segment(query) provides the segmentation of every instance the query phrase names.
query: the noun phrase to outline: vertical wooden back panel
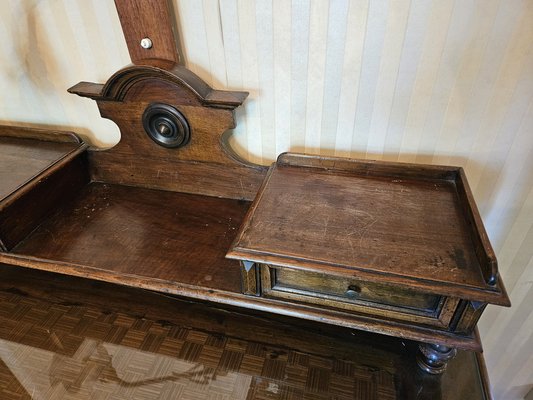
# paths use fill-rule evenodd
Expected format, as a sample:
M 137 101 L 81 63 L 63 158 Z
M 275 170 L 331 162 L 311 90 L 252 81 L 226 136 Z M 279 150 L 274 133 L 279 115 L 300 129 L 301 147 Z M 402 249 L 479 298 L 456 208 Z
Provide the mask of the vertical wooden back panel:
M 248 93 L 244 92 L 214 90 L 193 73 L 177 63 L 179 59 L 172 13 L 168 0 L 115 0 L 116 5 L 132 61 L 135 65 L 126 67 L 113 75 L 104 85 L 82 82 L 71 88 L 69 92 L 96 100 L 102 116 L 115 122 L 121 130 L 121 140 L 114 148 L 104 151 L 89 151 L 92 179 L 100 181 L 214 196 L 250 200 L 254 198 L 266 172 L 265 168 L 247 163 L 237 157 L 227 143 L 228 131 L 235 127 L 234 109 L 242 104 Z M 153 137 L 159 134 L 150 131 L 150 110 L 163 107 L 173 113 L 184 124 L 187 138 L 177 147 L 169 148 Z M 158 127 L 165 125 L 164 119 L 169 115 L 158 115 Z M 150 39 L 149 48 L 141 46 L 142 39 Z
M 177 47 L 177 31 L 174 22 L 171 5 L 168 0 L 115 0 L 115 3 L 132 62 L 136 64 L 142 63 L 148 59 L 162 59 L 176 62 L 180 62 Z M 148 39 L 152 46 L 145 48 L 140 44 L 143 39 Z

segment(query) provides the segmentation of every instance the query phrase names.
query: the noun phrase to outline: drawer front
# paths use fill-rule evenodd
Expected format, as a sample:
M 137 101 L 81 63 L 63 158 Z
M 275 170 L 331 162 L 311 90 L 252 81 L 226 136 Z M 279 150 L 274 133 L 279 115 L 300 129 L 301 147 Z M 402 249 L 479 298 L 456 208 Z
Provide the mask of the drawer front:
M 339 277 L 335 277 L 283 268 L 275 270 L 275 284 L 274 288 L 278 290 L 292 290 L 305 291 L 337 297 L 349 302 L 354 301 L 364 301 L 387 305 L 405 307 L 416 309 L 421 311 L 434 312 L 437 308 L 440 300 L 440 296 L 421 293 L 406 289 L 392 287 L 389 285 L 374 283 Z
M 261 265 L 260 269 L 261 277 L 261 295 L 265 297 L 279 298 L 291 301 L 307 303 L 344 311 L 361 313 L 383 317 L 388 319 L 415 322 L 447 329 L 458 304 L 458 300 L 397 287 L 391 285 L 361 281 L 356 279 L 326 275 L 268 265 Z

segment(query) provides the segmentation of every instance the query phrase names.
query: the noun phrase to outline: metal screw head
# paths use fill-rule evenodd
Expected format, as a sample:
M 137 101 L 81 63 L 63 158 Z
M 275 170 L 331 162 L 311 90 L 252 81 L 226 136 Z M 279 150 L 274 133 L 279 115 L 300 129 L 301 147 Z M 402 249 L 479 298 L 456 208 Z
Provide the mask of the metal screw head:
M 141 47 L 145 48 L 143 49 L 148 49 L 152 48 L 153 43 L 152 42 L 150 38 L 146 37 L 147 38 L 143 38 L 140 42 Z
M 160 123 L 157 127 L 157 129 L 161 135 L 168 137 L 171 133 L 171 129 L 168 125 L 164 123 Z
M 357 292 L 353 290 L 349 289 L 345 292 L 345 295 L 349 298 L 354 298 L 358 296 L 358 292 Z
M 355 285 L 350 285 L 345 292 L 346 297 L 354 299 L 352 298 L 354 298 L 358 297 L 361 292 L 361 288 L 359 286 Z

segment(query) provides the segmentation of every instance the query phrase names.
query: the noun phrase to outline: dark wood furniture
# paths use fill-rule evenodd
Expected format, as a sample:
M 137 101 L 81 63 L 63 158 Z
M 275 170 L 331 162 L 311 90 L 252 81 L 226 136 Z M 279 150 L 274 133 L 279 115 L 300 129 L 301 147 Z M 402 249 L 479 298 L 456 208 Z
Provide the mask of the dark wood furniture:
M 365 161 L 284 153 L 270 169 L 241 161 L 227 144 L 227 131 L 235 126 L 233 110 L 245 100 L 246 92 L 214 90 L 177 62 L 177 53 L 157 52 L 159 43 L 155 34 L 146 53 L 135 47 L 136 28 L 127 24 L 130 2 L 117 1 L 132 58 L 136 63 L 117 72 L 104 84 L 81 82 L 68 91 L 95 100 L 103 117 L 113 120 L 121 130 L 121 141 L 108 151 L 89 148 L 71 134 L 54 135 L 25 129 L 0 128 L 0 175 L 9 177 L 0 181 L 0 259 L 2 263 L 84 277 L 260 311 L 264 311 L 421 341 L 419 365 L 430 373 L 441 373 L 457 348 L 480 351 L 482 346 L 475 332 L 476 323 L 487 303 L 509 306 L 509 300 L 497 271 L 497 263 L 461 168 Z M 137 13 L 152 28 L 153 13 Z
M 189 389 L 182 397 L 203 399 L 217 392 L 221 398 L 271 399 L 406 400 L 489 400 L 490 396 L 481 353 L 460 350 L 442 375 L 431 375 L 417 369 L 415 356 L 417 344 L 408 340 L 256 312 L 247 313 L 245 309 L 220 308 L 213 305 L 173 298 L 159 293 L 45 272 L 0 265 L 0 338 L 3 348 L 12 350 L 7 356 L 5 350 L 0 361 L 0 399 L 5 400 L 31 399 L 30 392 L 42 399 L 62 398 L 58 386 L 63 386 L 71 398 L 155 399 L 173 393 L 172 399 L 180 398 L 183 385 Z M 126 374 L 134 368 L 137 374 Z M 51 385 L 56 390 L 43 390 Z
M 372 331 L 438 343 L 431 345 L 421 345 L 420 366 L 429 372 L 440 373 L 454 353 L 453 346 L 481 351 L 479 339 L 474 334 L 476 324 L 487 303 L 509 306 L 509 300 L 498 274 L 496 260 L 477 210 L 463 170 L 457 167 L 436 166 L 330 158 L 293 154 L 282 154 L 271 168 L 263 185 L 251 207 L 228 255 L 243 262 L 242 272 L 245 294 L 286 301 L 301 307 L 300 314 L 319 311 L 318 319 L 348 326 L 363 326 Z

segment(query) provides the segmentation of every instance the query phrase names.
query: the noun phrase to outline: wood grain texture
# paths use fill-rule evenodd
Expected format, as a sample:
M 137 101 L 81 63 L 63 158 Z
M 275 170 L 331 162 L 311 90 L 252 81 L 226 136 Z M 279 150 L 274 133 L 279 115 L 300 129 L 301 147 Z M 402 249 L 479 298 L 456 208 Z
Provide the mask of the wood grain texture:
M 499 275 L 497 260 L 480 215 L 464 171 L 461 167 L 457 181 L 458 194 L 463 207 L 464 215 L 472 233 L 472 240 L 477 256 L 480 261 L 484 278 L 486 282 L 493 285 L 497 284 Z
M 400 337 L 421 342 L 432 343 L 436 342 L 461 349 L 475 351 L 482 351 L 482 346 L 479 338 L 472 334 L 463 334 L 459 335 L 446 331 L 431 329 L 418 325 L 387 320 L 367 315 L 343 312 L 343 311 L 292 302 L 269 299 L 220 290 L 204 286 L 192 285 L 178 281 L 168 281 L 148 276 L 121 273 L 117 273 L 110 270 L 37 258 L 30 256 L 0 252 L 0 262 L 9 265 L 79 277 L 170 294 L 239 308 L 253 312 L 261 312 L 327 324 L 390 336 Z
M 487 304 L 479 302 L 469 301 L 465 306 L 464 312 L 463 311 L 455 329 L 458 332 L 468 332 L 471 328 L 471 327 L 476 325 L 478 321 L 486 307 Z
M 121 140 L 114 148 L 104 151 L 95 151 L 90 157 L 93 162 L 93 179 L 131 185 L 137 185 L 220 197 L 253 199 L 267 169 L 243 161 L 229 148 L 226 131 L 235 127 L 233 109 L 241 104 L 247 94 L 243 92 L 218 91 L 211 88 L 189 71 L 175 63 L 153 60 L 150 66 L 134 66 L 123 69 L 110 78 L 104 86 L 89 87 L 88 83 L 81 83 L 70 89 L 70 92 L 96 99 L 103 117 L 113 120 L 121 129 Z M 188 122 L 191 132 L 191 140 L 184 148 L 170 149 L 156 144 L 143 129 L 142 116 L 146 108 L 153 103 L 168 104 L 180 112 Z
M 145 288 L 228 305 L 269 312 L 391 335 L 397 335 L 431 343 L 437 341 L 462 348 L 480 349 L 480 343 L 469 333 L 458 335 L 444 330 L 454 312 L 454 304 L 446 302 L 438 315 L 430 321 L 414 321 L 413 312 L 408 319 L 389 310 L 371 313 L 363 309 L 349 309 L 341 304 L 334 307 L 318 301 L 310 302 L 304 299 L 299 304 L 292 298 L 260 298 L 242 294 L 240 266 L 238 262 L 225 259 L 224 255 L 244 217 L 248 206 L 248 202 L 101 183 L 91 183 L 81 190 L 71 186 L 72 200 L 57 204 L 56 212 L 44 221 L 9 253 L 0 253 L 0 260 L 10 264 Z M 69 170 L 66 166 L 58 167 L 56 173 Z
M 273 275 L 272 289 L 289 291 L 294 290 L 307 292 L 340 298 L 345 301 L 364 302 L 370 302 L 383 305 L 390 305 L 408 308 L 422 312 L 434 312 L 439 303 L 439 296 L 434 294 L 421 293 L 411 290 L 398 288 L 384 283 L 373 283 L 362 281 L 352 278 L 332 276 L 295 270 L 287 268 L 276 268 Z
M 80 146 L 80 141 L 73 134 L 65 132 L 57 132 L 38 129 L 22 128 L 7 126 L 0 126 L 0 201 L 4 200 L 7 196 L 26 183 L 76 149 Z
M 79 160 L 73 168 L 68 168 L 57 176 L 55 174 L 86 150 L 86 146 L 72 133 L 68 132 L 8 126 L 0 126 L 0 250 L 6 251 L 11 248 L 21 240 L 45 218 L 53 209 L 57 203 L 68 199 L 70 193 L 75 192 L 76 185 L 83 184 L 83 175 L 86 171 L 86 166 Z M 39 202 L 34 200 L 40 198 Z
M 151 191 L 145 187 L 162 188 L 218 197 L 251 199 L 265 169 L 241 161 L 227 145 L 225 132 L 235 127 L 234 110 L 246 98 L 246 93 L 216 91 L 174 61 L 159 61 L 154 58 L 142 59 L 143 66 L 126 67 L 110 78 L 105 85 L 80 83 L 69 91 L 96 100 L 102 116 L 115 122 L 123 134 L 120 143 L 106 152 L 95 152 L 89 158 L 92 181 L 112 180 L 121 186 L 98 183 L 89 184 L 72 203 L 60 206 L 55 214 L 19 243 L 12 254 L 0 255 L 0 259 L 17 265 L 79 275 L 230 304 L 290 315 L 428 342 L 479 349 L 480 344 L 469 325 L 463 335 L 452 332 L 450 321 L 467 324 L 476 320 L 457 307 L 459 299 L 449 297 L 455 291 L 480 301 L 508 302 L 506 295 L 496 287 L 486 288 L 499 281 L 493 264 L 491 256 L 483 257 L 484 243 L 481 235 L 473 248 L 471 234 L 478 221 L 473 213 L 469 225 L 460 218 L 463 209 L 457 200 L 457 169 L 377 164 L 358 174 L 352 171 L 352 162 L 317 158 L 308 165 L 310 157 L 286 156 L 281 157 L 296 166 L 282 165 L 273 171 L 253 207 L 242 230 L 241 242 L 233 256 L 238 259 L 247 251 L 276 259 L 281 264 L 297 260 L 292 267 L 365 279 L 363 275 L 401 286 L 403 279 L 418 283 L 439 297 L 439 309 L 425 321 L 420 309 L 409 313 L 413 318 L 405 318 L 388 303 L 374 310 L 316 296 L 309 302 L 305 295 L 291 293 L 280 300 L 245 296 L 236 288 L 239 263 L 222 258 L 235 233 L 216 229 L 206 234 L 203 223 L 214 215 L 219 224 L 231 226 L 232 219 L 221 204 L 235 200 L 198 197 L 191 209 L 183 194 Z M 191 131 L 192 139 L 181 149 L 161 147 L 146 136 L 145 112 L 159 103 L 174 109 Z M 213 173 L 222 185 L 211 185 L 208 176 L 209 167 L 233 168 L 232 173 Z M 122 21 L 125 27 L 133 22 L 138 3 L 131 3 Z M 319 374 L 310 378 L 314 385 L 322 379 Z M 242 176 L 235 169 L 247 172 L 244 189 Z M 283 212 L 288 212 L 294 219 L 283 220 Z M 400 168 L 408 171 L 395 175 L 394 170 Z M 245 237 L 255 228 L 255 236 Z M 259 236 L 259 248 L 253 243 Z M 237 216 L 243 219 L 244 209 Z
M 533 291 L 531 280 L 533 265 L 527 262 L 533 254 L 533 195 L 533 159 L 529 151 L 533 147 L 531 98 L 532 88 L 530 49 L 533 15 L 530 1 L 517 1 L 502 8 L 499 2 L 490 2 L 486 7 L 474 8 L 472 2 L 325 2 L 315 9 L 306 2 L 270 7 L 262 0 L 224 2 L 218 22 L 217 2 L 175 1 L 181 31 L 182 44 L 188 67 L 218 88 L 253 88 L 237 140 L 244 154 L 257 162 L 270 163 L 279 152 L 307 147 L 310 152 L 324 154 L 333 153 L 360 157 L 408 160 L 464 166 L 497 256 L 500 270 L 513 301 L 513 308 L 488 307 L 481 322 L 487 359 L 499 398 L 511 397 L 517 389 L 525 397 L 533 358 L 521 359 L 521 337 L 532 335 L 531 324 L 525 324 Z M 6 34 L 10 59 L 3 63 L 0 78 L 8 104 L 0 109 L 2 121 L 25 121 L 31 109 L 31 120 L 58 126 L 76 124 L 95 144 L 108 146 L 118 140 L 118 130 L 98 118 L 98 111 L 83 100 L 75 100 L 64 95 L 63 88 L 89 76 L 103 76 L 130 61 L 113 1 L 60 0 L 35 2 L 31 1 L 13 2 L 15 8 L 5 7 L 0 15 Z M 363 119 L 372 117 L 370 135 L 353 122 L 356 114 Z M 328 28 L 335 40 L 322 41 Z M 381 68 L 366 68 L 379 58 Z M 34 25 L 39 41 L 31 39 Z M 21 96 L 20 87 L 28 88 Z
M 462 297 L 509 305 L 508 297 L 501 286 L 494 287 L 485 281 L 475 247 L 472 243 L 472 227 L 467 223 L 455 180 L 449 178 L 457 175 L 458 170 L 446 167 L 414 166 L 382 162 L 368 162 L 329 158 L 283 155 L 280 159 L 280 163 L 272 168 L 265 184 L 258 195 L 228 256 L 324 273 L 367 278 L 394 283 L 409 278 L 414 285 L 423 284 L 428 291 L 454 296 L 449 289 L 460 291 Z M 394 169 L 400 169 L 398 176 L 394 176 Z
M 7 137 L 23 139 L 33 139 L 39 142 L 70 143 L 78 144 L 82 143 L 79 137 L 73 132 L 50 129 L 37 128 L 33 127 L 23 127 L 8 125 L 0 125 L 0 137 Z
M 175 26 L 174 15 L 170 1 L 166 0 L 115 0 L 115 3 L 124 35 L 132 62 L 137 63 L 142 63 L 147 59 L 161 59 L 179 62 L 180 60 L 177 48 L 177 30 Z M 143 48 L 140 43 L 143 38 L 149 38 L 152 42 L 152 47 L 147 49 Z
M 258 265 L 254 263 L 249 269 L 241 261 L 241 272 L 242 292 L 243 294 L 257 296 L 261 295 L 261 277 Z
M 276 163 L 279 166 L 313 168 L 342 173 L 352 173 L 357 175 L 382 177 L 407 178 L 421 180 L 451 180 L 456 179 L 461 167 L 399 162 L 387 162 L 376 160 L 364 160 L 344 157 L 318 156 L 309 154 L 289 153 L 283 153 L 278 156 Z
M 72 93 L 96 99 L 122 101 L 125 97 L 133 84 L 149 77 L 170 82 L 189 89 L 189 93 L 185 93 L 185 99 L 194 97 L 202 104 L 213 107 L 233 109 L 241 104 L 248 95 L 248 92 L 240 91 L 216 90 L 203 81 L 200 77 L 181 65 L 170 61 L 158 59 L 150 59 L 146 65 L 130 65 L 118 71 L 109 78 L 105 84 L 101 84 L 86 82 L 80 82 L 67 90 Z
M 268 316 L 262 313 L 248 314 L 232 308 L 221 309 L 203 304 L 185 301 L 156 293 L 53 274 L 0 266 L 0 339 L 11 348 L 32 349 L 28 351 L 13 352 L 5 359 L 10 367 L 16 366 L 32 373 L 33 383 L 40 383 L 34 393 L 56 397 L 63 392 L 38 390 L 44 385 L 56 383 L 81 390 L 68 392 L 69 397 L 76 399 L 94 388 L 110 385 L 106 395 L 124 385 L 128 394 L 140 399 L 162 397 L 165 387 L 144 379 L 148 367 L 154 379 L 172 376 L 165 372 L 178 362 L 194 368 L 205 384 L 189 387 L 189 394 L 195 393 L 201 398 L 206 392 L 226 394 L 239 384 L 241 391 L 246 388 L 250 397 L 275 399 L 328 398 L 333 395 L 340 400 L 367 397 L 374 400 L 418 398 L 422 400 L 459 399 L 485 400 L 484 383 L 480 377 L 483 355 L 460 351 L 442 376 L 436 377 L 418 373 L 415 364 L 416 343 L 288 318 Z M 7 370 L 0 370 L 0 393 L 5 400 L 21 399 L 15 395 L 24 393 L 25 382 Z M 37 368 L 34 360 L 45 361 L 48 357 L 63 361 L 52 368 Z M 241 380 L 228 380 L 233 372 L 252 378 L 249 386 Z M 134 381 L 123 373 L 126 365 L 134 367 L 137 372 Z M 188 378 L 179 381 L 165 380 L 167 385 L 184 385 Z M 98 354 L 91 353 L 91 344 L 101 344 Z M 278 392 L 267 391 L 268 383 L 277 384 Z M 119 347 L 121 352 L 108 351 Z
M 61 208 L 14 249 L 13 253 L 28 255 L 61 262 L 84 265 L 120 274 L 156 278 L 162 281 L 178 282 L 229 291 L 240 291 L 239 262 L 223 258 L 249 205 L 245 202 L 97 183 L 93 183 L 81 190 L 74 201 Z
M 143 187 L 226 198 L 236 199 L 253 200 L 263 179 L 263 172 L 248 168 L 243 168 L 237 165 L 228 166 L 211 163 L 194 163 L 177 160 L 170 164 L 164 159 L 140 156 L 132 158 L 127 158 L 120 154 L 103 151 L 89 151 L 91 175 L 95 181 Z
M 76 152 L 72 153 L 67 157 L 50 168 L 20 190 L 7 198 L 4 202 L 0 202 L 0 240 L 5 250 L 10 250 L 25 238 L 63 204 L 67 203 L 76 196 L 78 191 L 87 184 L 89 179 L 86 160 L 83 147 Z
M 307 272 L 301 272 L 301 285 L 304 289 L 287 288 L 277 284 L 279 272 L 287 268 L 272 268 L 263 264 L 260 269 L 261 275 L 261 295 L 266 298 L 278 299 L 290 302 L 298 302 L 325 309 L 333 309 L 354 314 L 371 316 L 387 321 L 400 321 L 437 329 L 451 331 L 450 322 L 455 314 L 459 300 L 452 298 L 437 297 L 438 301 L 433 311 L 402 306 L 401 301 L 396 304 L 390 305 L 361 300 L 354 300 L 328 294 L 320 293 L 319 288 L 312 285 L 312 279 L 306 279 Z M 394 287 L 390 293 L 395 292 Z

